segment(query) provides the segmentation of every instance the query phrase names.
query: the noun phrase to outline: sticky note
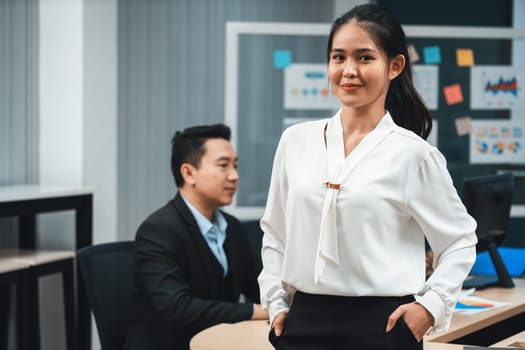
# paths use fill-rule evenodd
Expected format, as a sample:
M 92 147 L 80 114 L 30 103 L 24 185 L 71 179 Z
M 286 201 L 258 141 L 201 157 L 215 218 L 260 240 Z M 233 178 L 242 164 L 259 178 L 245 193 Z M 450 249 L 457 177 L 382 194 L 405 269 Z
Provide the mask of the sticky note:
M 456 52 L 457 61 L 457 65 L 462 67 L 473 66 L 474 64 L 474 57 L 473 50 L 469 49 L 457 49 Z
M 460 84 L 454 84 L 452 85 L 447 86 L 443 88 L 444 93 L 446 102 L 449 105 L 457 104 L 463 102 L 463 97 L 461 88 Z
M 468 116 L 463 116 L 465 117 L 456 118 L 455 121 L 456 131 L 458 136 L 462 136 L 470 134 L 472 130 L 472 121 L 470 117 Z
M 291 51 L 287 50 L 275 50 L 273 53 L 273 62 L 274 68 L 276 68 L 280 69 L 288 67 L 291 63 L 292 59 Z
M 423 52 L 424 62 L 427 64 L 437 64 L 441 63 L 441 55 L 439 46 L 431 46 L 423 48 Z
M 420 57 L 416 49 L 413 44 L 409 44 L 407 48 L 410 62 L 413 63 L 418 62 L 420 59 Z

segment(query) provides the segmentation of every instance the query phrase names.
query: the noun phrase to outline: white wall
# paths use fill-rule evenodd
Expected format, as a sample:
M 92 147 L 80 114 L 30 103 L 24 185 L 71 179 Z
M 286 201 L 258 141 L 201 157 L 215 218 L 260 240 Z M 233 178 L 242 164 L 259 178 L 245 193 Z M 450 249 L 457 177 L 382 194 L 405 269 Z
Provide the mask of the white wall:
M 93 243 L 116 241 L 116 214 L 117 94 L 117 0 L 40 0 L 40 87 L 40 184 L 70 187 L 88 187 L 94 190 Z M 42 349 L 56 350 L 65 349 L 61 285 L 59 275 L 42 278 L 41 287 L 41 315 Z M 40 216 L 38 223 L 38 247 L 72 249 L 74 245 L 74 213 L 54 213 Z M 100 347 L 96 330 L 93 323 L 93 350 Z
M 369 3 L 372 1 L 362 0 L 334 0 L 334 19 L 340 16 L 351 9 L 355 6 L 365 3 Z
M 83 127 L 83 164 L 84 174 L 83 185 L 93 187 L 95 191 L 94 204 L 94 243 L 113 241 L 117 240 L 117 109 L 117 4 L 117 0 L 84 0 L 84 52 Z
M 41 0 L 40 5 L 40 120 L 40 183 L 46 185 L 61 185 L 80 186 L 82 182 L 82 82 L 83 47 L 82 32 L 83 28 L 82 7 L 82 0 Z

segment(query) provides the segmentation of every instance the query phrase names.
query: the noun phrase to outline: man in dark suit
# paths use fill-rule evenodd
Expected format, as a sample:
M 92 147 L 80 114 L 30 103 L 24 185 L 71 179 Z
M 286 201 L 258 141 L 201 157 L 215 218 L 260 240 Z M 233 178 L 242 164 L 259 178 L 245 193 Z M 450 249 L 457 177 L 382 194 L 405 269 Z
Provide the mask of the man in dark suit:
M 230 323 L 253 319 L 267 319 L 268 315 L 258 303 L 259 298 L 257 280 L 258 271 L 247 240 L 237 219 L 221 211 L 220 207 L 231 203 L 238 184 L 237 156 L 230 142 L 230 130 L 226 125 L 218 124 L 191 128 L 176 132 L 172 140 L 172 151 L 171 166 L 178 192 L 174 199 L 148 217 L 139 227 L 134 244 L 135 264 L 134 287 L 134 316 L 124 348 L 131 350 L 188 350 L 191 337 L 203 329 L 223 322 Z M 240 294 L 252 302 L 239 303 Z

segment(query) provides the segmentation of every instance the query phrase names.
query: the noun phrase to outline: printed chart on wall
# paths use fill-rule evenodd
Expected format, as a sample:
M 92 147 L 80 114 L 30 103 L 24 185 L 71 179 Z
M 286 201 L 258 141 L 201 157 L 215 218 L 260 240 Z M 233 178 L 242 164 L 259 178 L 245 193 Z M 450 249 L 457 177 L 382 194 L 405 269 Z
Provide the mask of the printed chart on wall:
M 413 79 L 415 87 L 423 99 L 428 109 L 433 110 L 438 110 L 438 85 L 439 70 L 437 65 L 413 65 L 412 67 Z
M 525 107 L 525 98 L 523 88 L 525 84 L 525 67 L 501 66 L 475 66 L 471 68 L 471 109 L 512 109 Z
M 525 128 L 525 121 L 477 120 L 479 121 L 472 120 L 472 131 L 470 135 L 470 163 L 500 163 L 525 164 L 525 152 L 524 148 L 525 138 L 524 134 Z
M 284 79 L 284 109 L 315 110 L 325 110 L 338 109 L 340 105 L 336 97 L 330 94 L 326 69 L 326 64 L 315 64 L 293 63 L 284 69 L 285 74 Z

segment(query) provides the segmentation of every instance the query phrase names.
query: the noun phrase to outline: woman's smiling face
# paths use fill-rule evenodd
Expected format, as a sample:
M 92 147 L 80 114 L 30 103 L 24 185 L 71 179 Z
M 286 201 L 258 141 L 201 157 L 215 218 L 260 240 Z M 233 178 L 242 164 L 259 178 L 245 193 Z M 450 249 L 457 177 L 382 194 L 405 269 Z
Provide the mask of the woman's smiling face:
M 394 63 L 397 58 L 389 61 L 382 48 L 377 45 L 367 31 L 365 26 L 351 20 L 339 28 L 333 37 L 328 68 L 328 76 L 331 83 L 333 93 L 337 96 L 343 106 L 352 108 L 373 107 L 379 104 L 384 108 L 386 97 L 390 83 L 400 72 Z

